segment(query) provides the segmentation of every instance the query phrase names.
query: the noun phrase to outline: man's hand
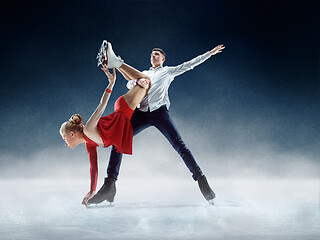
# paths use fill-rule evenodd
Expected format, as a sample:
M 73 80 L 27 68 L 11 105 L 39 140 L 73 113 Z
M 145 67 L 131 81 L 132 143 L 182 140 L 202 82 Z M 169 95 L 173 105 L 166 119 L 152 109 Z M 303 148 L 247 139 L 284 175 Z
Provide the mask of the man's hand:
M 140 86 L 145 89 L 149 89 L 150 85 L 150 80 L 143 78 L 139 78 L 141 79 L 136 80 L 136 84 Z
M 110 83 L 113 84 L 115 83 L 116 79 L 116 72 L 114 68 L 113 69 L 113 74 L 110 73 L 106 64 L 103 64 L 101 69 L 104 71 L 107 76 Z
M 211 55 L 215 55 L 216 54 L 222 52 L 222 51 L 225 47 L 225 45 L 224 47 L 222 43 L 221 45 L 219 45 L 212 49 L 210 52 Z

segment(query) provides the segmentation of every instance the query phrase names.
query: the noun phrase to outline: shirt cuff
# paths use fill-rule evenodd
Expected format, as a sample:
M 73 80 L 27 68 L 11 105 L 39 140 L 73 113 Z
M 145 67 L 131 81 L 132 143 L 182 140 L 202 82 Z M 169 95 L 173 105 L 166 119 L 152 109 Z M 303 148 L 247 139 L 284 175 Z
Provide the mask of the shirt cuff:
M 208 51 L 202 55 L 207 59 L 208 59 L 212 56 L 210 52 L 211 51 Z

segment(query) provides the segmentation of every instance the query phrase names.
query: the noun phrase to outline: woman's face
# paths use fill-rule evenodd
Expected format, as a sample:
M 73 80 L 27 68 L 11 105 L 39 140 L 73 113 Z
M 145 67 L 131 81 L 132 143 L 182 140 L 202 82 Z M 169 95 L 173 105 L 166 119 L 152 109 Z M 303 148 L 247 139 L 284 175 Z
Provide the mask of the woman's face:
M 71 148 L 72 149 L 73 149 L 78 145 L 77 136 L 75 133 L 76 132 L 71 131 L 69 134 L 65 133 L 62 136 L 63 140 L 65 141 L 65 145 Z

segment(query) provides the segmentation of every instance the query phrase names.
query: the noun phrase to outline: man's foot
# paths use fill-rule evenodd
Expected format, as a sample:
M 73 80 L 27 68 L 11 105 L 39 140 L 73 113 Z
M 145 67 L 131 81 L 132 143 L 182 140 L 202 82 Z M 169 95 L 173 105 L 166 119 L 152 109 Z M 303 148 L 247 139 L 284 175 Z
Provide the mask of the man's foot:
M 206 175 L 201 175 L 203 176 L 199 176 L 197 179 L 200 190 L 206 200 L 209 201 L 210 204 L 213 204 L 213 199 L 215 198 L 215 194 L 212 189 L 211 189 L 205 176 Z
M 119 56 L 117 57 L 113 51 L 112 46 L 110 42 L 109 43 L 108 41 L 106 50 L 107 52 L 107 64 L 108 68 L 119 68 L 124 62 Z
M 103 185 L 100 190 L 99 190 L 95 196 L 88 200 L 88 204 L 98 204 L 106 200 L 111 203 L 115 200 L 114 199 L 116 193 L 116 189 L 115 180 L 111 178 L 105 178 L 104 184 Z

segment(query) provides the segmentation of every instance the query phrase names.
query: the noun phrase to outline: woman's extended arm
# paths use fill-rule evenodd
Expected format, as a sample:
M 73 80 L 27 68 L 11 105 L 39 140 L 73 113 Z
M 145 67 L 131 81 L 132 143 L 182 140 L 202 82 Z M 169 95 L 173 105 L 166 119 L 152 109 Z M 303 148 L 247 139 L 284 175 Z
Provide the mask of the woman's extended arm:
M 86 205 L 88 204 L 88 200 L 94 196 L 97 184 L 98 172 L 97 156 L 97 152 L 96 147 L 89 147 L 87 144 L 86 147 L 89 156 L 90 166 L 90 190 L 84 198 L 82 202 L 82 204 Z
M 96 109 L 87 122 L 86 127 L 87 130 L 89 130 L 96 127 L 100 118 L 105 110 L 106 107 L 112 91 L 114 84 L 116 80 L 116 73 L 114 68 L 113 70 L 113 74 L 110 73 L 106 65 L 103 65 L 103 67 L 101 69 L 104 71 L 108 78 L 109 82 L 109 84 L 102 96 L 99 104 Z

